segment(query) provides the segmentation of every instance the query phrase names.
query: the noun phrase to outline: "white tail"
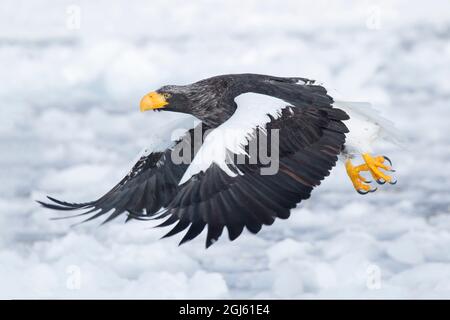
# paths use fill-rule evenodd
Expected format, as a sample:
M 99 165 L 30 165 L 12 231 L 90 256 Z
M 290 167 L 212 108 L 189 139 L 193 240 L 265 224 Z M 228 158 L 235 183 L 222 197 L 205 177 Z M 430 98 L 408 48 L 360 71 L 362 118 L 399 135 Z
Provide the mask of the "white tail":
M 374 108 L 370 103 L 364 102 L 340 101 L 335 101 L 334 106 L 345 111 L 351 118 L 356 116 L 357 117 L 373 124 L 379 127 L 378 137 L 377 138 L 392 142 L 398 146 L 403 147 L 405 146 L 405 139 L 399 130 L 395 126 L 393 122 L 387 119 L 381 115 L 379 111 Z

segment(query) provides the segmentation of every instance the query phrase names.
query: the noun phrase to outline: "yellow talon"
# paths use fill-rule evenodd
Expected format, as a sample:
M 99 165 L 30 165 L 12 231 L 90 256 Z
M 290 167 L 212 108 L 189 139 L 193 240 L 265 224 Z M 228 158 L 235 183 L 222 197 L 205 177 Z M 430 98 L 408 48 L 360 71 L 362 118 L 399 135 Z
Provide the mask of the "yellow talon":
M 373 192 L 377 190 L 375 189 L 371 189 L 370 185 L 368 183 L 360 174 L 361 171 L 367 171 L 368 169 L 367 165 L 365 164 L 357 166 L 353 166 L 353 165 L 350 160 L 347 160 L 345 164 L 347 172 L 352 182 L 355 189 L 358 193 L 365 194 L 369 192 Z
M 365 163 L 357 166 L 354 166 L 348 158 L 345 163 L 347 172 L 352 182 L 354 187 L 358 193 L 365 194 L 376 191 L 378 189 L 371 189 L 369 182 L 364 179 L 360 174 L 360 172 L 365 171 L 369 171 L 378 184 L 383 184 L 387 182 L 391 184 L 395 184 L 396 183 L 393 178 L 380 170 L 381 169 L 393 172 L 392 168 L 392 164 L 388 157 L 383 156 L 379 156 L 373 157 L 367 153 L 362 154 Z M 386 159 L 390 165 L 385 164 Z
M 368 170 L 371 174 L 374 179 L 380 184 L 384 184 L 386 182 L 390 183 L 394 183 L 392 177 L 386 174 L 379 169 L 381 169 L 385 170 L 392 171 L 392 168 L 384 163 L 386 159 L 385 157 L 381 156 L 373 157 L 369 154 L 365 152 L 362 156 L 368 168 Z

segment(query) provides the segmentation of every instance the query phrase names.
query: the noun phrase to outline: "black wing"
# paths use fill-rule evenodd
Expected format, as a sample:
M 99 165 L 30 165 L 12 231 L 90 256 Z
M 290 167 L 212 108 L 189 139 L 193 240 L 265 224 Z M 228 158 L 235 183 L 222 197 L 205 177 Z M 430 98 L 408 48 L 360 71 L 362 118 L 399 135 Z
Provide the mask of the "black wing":
M 160 152 L 153 152 L 147 155 L 141 157 L 131 170 L 120 182 L 106 194 L 97 200 L 84 203 L 69 203 L 50 197 L 47 198 L 53 203 L 38 202 L 43 206 L 51 209 L 67 211 L 81 209 L 85 212 L 68 217 L 82 216 L 91 214 L 84 222 L 97 218 L 110 212 L 104 223 L 108 222 L 125 212 L 128 212 L 127 221 L 134 217 L 147 216 L 152 216 L 162 208 L 167 206 L 177 192 L 179 182 L 188 166 L 188 164 L 184 163 L 177 164 L 172 162 L 172 153 L 175 150 L 187 150 L 180 145 L 187 145 L 191 150 L 190 157 L 192 158 L 195 154 L 192 141 L 195 129 L 190 129 L 183 138 L 173 144 L 165 150 Z M 201 126 L 202 130 L 207 130 L 206 126 Z
M 235 177 L 230 176 L 213 163 L 206 171 L 196 174 L 183 184 L 165 212 L 159 217 L 169 217 L 160 227 L 177 223 L 166 236 L 171 236 L 189 228 L 182 239 L 180 244 L 192 239 L 199 235 L 207 225 L 206 247 L 210 246 L 222 233 L 225 226 L 228 231 L 229 239 L 234 240 L 239 236 L 245 226 L 251 233 L 258 233 L 263 225 L 271 225 L 277 217 L 283 219 L 289 218 L 291 209 L 303 200 L 309 198 L 312 190 L 327 176 L 334 165 L 345 141 L 345 134 L 348 130 L 342 121 L 349 118 L 341 109 L 331 108 L 332 98 L 322 94 L 320 99 L 327 99 L 328 103 L 317 106 L 313 103 L 308 106 L 293 108 L 288 107 L 282 110 L 282 116 L 267 123 L 265 132 L 270 136 L 272 129 L 279 129 L 279 172 L 274 175 L 261 175 L 260 170 L 263 166 L 259 160 L 254 164 L 233 164 L 230 168 L 238 169 L 242 174 Z

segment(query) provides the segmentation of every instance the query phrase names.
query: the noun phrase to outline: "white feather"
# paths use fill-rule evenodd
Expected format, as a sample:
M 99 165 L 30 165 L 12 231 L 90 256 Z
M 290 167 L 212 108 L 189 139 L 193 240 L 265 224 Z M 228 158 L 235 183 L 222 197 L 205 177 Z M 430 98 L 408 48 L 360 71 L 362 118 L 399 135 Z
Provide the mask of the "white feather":
M 215 129 L 206 137 L 202 146 L 189 166 L 180 182 L 182 184 L 187 181 L 194 175 L 209 168 L 214 162 L 231 177 L 236 175 L 233 171 L 229 169 L 227 155 L 229 150 L 235 154 L 245 154 L 245 147 L 248 143 L 248 140 L 254 132 L 254 129 L 258 127 L 262 129 L 271 120 L 268 114 L 277 119 L 281 114 L 281 110 L 286 107 L 288 103 L 280 99 L 268 95 L 253 93 L 244 93 L 235 98 L 237 108 L 233 115 L 226 121 Z
M 402 143 L 402 138 L 392 122 L 380 115 L 380 113 L 372 107 L 370 103 L 362 102 L 335 101 L 334 106 L 345 111 L 349 115 L 350 119 L 345 121 L 346 126 L 348 127 L 349 131 L 346 135 L 346 140 L 345 144 L 346 148 L 346 152 L 350 155 L 373 152 L 373 144 L 381 140 L 389 141 L 399 145 Z

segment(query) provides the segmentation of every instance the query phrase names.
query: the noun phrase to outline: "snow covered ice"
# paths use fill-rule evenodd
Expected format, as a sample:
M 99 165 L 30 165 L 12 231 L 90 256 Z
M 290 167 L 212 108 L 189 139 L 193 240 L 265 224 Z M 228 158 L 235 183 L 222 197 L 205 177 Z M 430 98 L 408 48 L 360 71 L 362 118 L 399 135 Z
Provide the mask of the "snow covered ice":
M 118 2 L 104 1 L 21 1 L 3 0 L 0 5 L 0 258 L 0 298 L 315 298 L 406 298 L 450 297 L 450 84 L 450 3 L 446 0 L 425 3 L 420 1 L 282 1 L 153 1 Z M 69 201 L 91 201 L 110 189 L 126 172 L 139 151 L 160 139 L 157 131 L 172 116 L 167 113 L 139 113 L 138 106 L 142 95 L 165 84 L 183 84 L 218 74 L 245 72 L 306 77 L 319 80 L 349 100 L 368 101 L 394 122 L 407 139 L 406 150 L 382 144 L 377 151 L 391 157 L 397 170 L 398 185 L 381 187 L 375 194 L 361 196 L 354 191 L 342 165 L 338 165 L 308 201 L 300 204 L 288 220 L 278 220 L 255 236 L 248 233 L 231 243 L 225 235 L 207 251 L 202 236 L 178 248 L 179 237 L 158 240 L 167 230 L 152 229 L 152 223 L 114 221 L 100 228 L 97 221 L 73 227 L 74 220 L 50 221 L 59 214 L 39 207 L 34 201 L 48 194 Z M 74 12 L 80 12 L 79 21 L 73 19 Z

